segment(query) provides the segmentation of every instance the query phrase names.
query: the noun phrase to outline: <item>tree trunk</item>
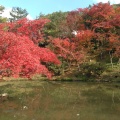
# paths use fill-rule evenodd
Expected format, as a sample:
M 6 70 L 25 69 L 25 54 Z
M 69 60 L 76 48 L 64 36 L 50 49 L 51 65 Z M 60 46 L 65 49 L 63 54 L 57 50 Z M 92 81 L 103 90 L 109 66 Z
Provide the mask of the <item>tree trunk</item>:
M 119 57 L 118 64 L 118 68 L 120 71 L 120 59 Z
M 113 68 L 113 57 L 112 53 L 109 52 L 110 58 L 111 67 Z

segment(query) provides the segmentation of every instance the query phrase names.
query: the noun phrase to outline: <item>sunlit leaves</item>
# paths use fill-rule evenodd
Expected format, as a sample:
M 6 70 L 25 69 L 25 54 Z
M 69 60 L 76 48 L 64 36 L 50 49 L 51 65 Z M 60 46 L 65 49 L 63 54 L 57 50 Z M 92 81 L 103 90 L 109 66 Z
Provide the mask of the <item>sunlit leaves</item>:
M 42 30 L 45 24 L 49 22 L 49 20 L 47 19 L 43 19 L 29 20 L 26 18 L 24 18 L 13 22 L 9 22 L 1 26 L 0 27 L 0 28 L 4 30 L 4 28 L 8 28 L 6 29 L 10 32 L 16 33 L 14 34 L 23 36 L 24 35 L 29 37 L 33 42 L 37 44 L 39 42 L 43 39 L 43 35 L 44 35 L 42 32 Z
M 34 44 L 33 41 L 30 40 L 29 37 L 25 36 L 20 36 L 10 32 L 6 32 L 0 31 L 0 70 L 2 75 L 5 76 L 9 76 L 18 77 L 20 76 L 25 77 L 29 77 L 35 74 L 43 74 L 47 76 L 49 79 L 51 76 L 51 74 L 45 66 L 40 63 L 42 62 L 51 62 L 57 64 L 59 64 L 60 63 L 55 54 L 50 51 L 49 49 L 45 48 L 41 48 Z

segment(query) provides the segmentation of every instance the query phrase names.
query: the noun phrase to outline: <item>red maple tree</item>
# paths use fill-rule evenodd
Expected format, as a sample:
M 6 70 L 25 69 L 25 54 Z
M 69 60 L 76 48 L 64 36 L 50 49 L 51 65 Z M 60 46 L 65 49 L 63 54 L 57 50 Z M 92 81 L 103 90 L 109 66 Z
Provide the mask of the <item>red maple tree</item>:
M 42 62 L 47 62 L 45 63 L 51 62 L 56 64 L 60 64 L 60 62 L 57 58 L 55 54 L 53 52 L 46 48 L 41 48 L 34 44 L 34 43 L 36 39 L 38 43 L 38 40 L 42 39 L 42 34 L 39 33 L 39 30 L 41 30 L 46 22 L 47 21 L 42 20 L 26 21 L 25 19 L 18 21 L 17 21 L 14 23 L 6 23 L 6 25 L 1 24 L 0 37 L 0 72 L 2 76 L 7 76 L 20 77 L 18 76 L 26 77 L 30 77 L 33 75 L 37 74 L 41 74 L 45 75 L 49 78 L 51 78 L 52 73 L 47 69 L 45 65 L 42 64 Z M 33 41 L 33 37 L 38 37 L 36 38 Z M 34 35 L 31 37 L 32 33 Z M 4 31 L 4 30 L 8 30 L 9 31 Z
M 24 35 L 29 37 L 35 44 L 39 43 L 42 39 L 43 41 L 43 37 L 44 35 L 42 31 L 44 27 L 45 24 L 51 21 L 47 19 L 42 19 L 30 20 L 26 19 L 28 18 L 25 18 L 12 22 L 5 23 L 0 25 L 0 29 L 3 30 L 5 30 L 6 27 L 6 31 L 11 32 L 17 35 L 24 36 Z
M 77 32 L 76 36 L 71 36 L 74 38 L 70 38 L 68 35 L 69 38 L 65 39 L 55 39 L 54 42 L 54 46 L 56 46 L 57 53 L 62 56 L 72 60 L 76 59 L 77 60 L 80 62 L 79 55 L 80 57 L 83 50 L 85 52 L 83 53 L 88 53 L 91 58 L 94 53 L 94 56 L 102 56 L 99 58 L 103 59 L 102 55 L 107 53 L 111 53 L 117 56 L 118 58 L 119 54 L 120 38 L 119 36 L 120 32 L 119 27 L 120 29 L 120 14 L 119 16 L 120 11 L 120 7 L 116 8 L 115 8 L 111 5 L 108 3 L 97 3 L 99 4 L 94 4 L 93 6 L 83 9 L 79 9 L 75 11 L 70 12 L 67 17 L 66 22 L 67 20 L 65 28 L 67 25 L 71 32 L 71 34 L 73 30 Z M 114 52 L 112 51 L 115 50 Z

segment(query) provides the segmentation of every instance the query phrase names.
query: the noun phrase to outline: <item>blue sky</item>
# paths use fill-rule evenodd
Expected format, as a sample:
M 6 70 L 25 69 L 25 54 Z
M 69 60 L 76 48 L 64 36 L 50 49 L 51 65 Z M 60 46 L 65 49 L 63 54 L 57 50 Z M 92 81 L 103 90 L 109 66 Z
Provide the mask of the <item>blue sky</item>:
M 61 10 L 62 11 L 69 11 L 74 10 L 78 8 L 82 8 L 89 7 L 87 6 L 94 4 L 92 3 L 102 2 L 106 2 L 109 0 L 0 0 L 0 4 L 6 7 L 7 8 L 18 7 L 22 7 L 20 8 L 26 9 L 32 18 L 37 18 L 35 17 L 39 15 L 39 13 L 41 13 L 46 14 Z M 118 3 L 120 0 L 110 0 L 111 2 Z

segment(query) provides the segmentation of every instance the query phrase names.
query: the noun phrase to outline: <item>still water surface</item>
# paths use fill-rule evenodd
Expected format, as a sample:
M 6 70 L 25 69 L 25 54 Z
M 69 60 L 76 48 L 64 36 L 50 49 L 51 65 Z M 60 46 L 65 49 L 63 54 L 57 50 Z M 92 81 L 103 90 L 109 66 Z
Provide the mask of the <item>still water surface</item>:
M 49 82 L 45 81 L 43 82 L 37 81 L 33 81 L 35 82 L 26 82 L 21 84 L 21 82 L 16 83 L 16 85 L 12 83 L 13 82 L 1 86 L 0 92 L 2 93 L 4 92 L 8 93 L 8 97 L 6 98 L 1 98 L 0 101 L 0 120 L 120 120 L 120 83 L 94 83 L 72 82 Z

